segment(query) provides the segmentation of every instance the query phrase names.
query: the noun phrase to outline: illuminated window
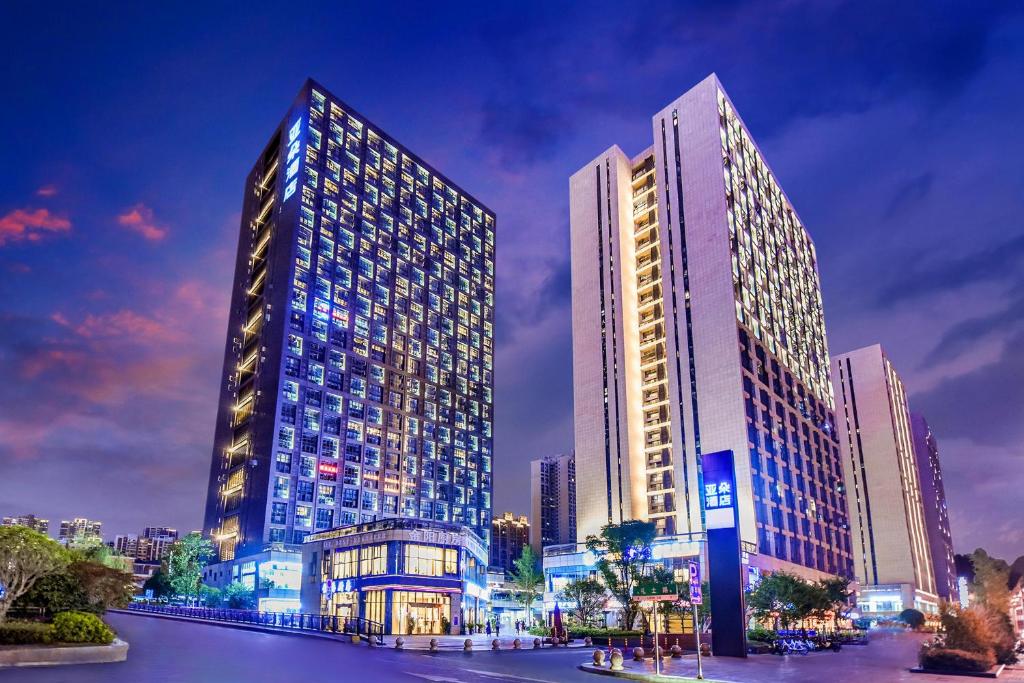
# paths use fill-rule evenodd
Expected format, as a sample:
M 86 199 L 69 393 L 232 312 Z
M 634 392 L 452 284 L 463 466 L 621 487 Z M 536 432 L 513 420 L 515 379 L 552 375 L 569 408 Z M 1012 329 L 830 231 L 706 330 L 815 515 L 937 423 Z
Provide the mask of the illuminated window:
M 360 572 L 361 576 L 380 575 L 387 573 L 387 544 L 380 544 L 366 547 L 360 548 Z

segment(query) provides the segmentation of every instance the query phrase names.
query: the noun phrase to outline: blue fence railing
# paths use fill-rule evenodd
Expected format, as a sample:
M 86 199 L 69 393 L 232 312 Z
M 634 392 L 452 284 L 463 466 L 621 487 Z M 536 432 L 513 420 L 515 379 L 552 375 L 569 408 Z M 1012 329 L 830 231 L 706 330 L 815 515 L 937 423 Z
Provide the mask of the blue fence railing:
M 383 626 L 378 622 L 356 617 L 345 618 L 337 616 L 218 608 L 194 607 L 140 603 L 133 603 L 128 606 L 130 610 L 213 621 L 248 624 L 271 627 L 317 632 L 358 635 L 372 639 L 379 643 L 383 643 Z

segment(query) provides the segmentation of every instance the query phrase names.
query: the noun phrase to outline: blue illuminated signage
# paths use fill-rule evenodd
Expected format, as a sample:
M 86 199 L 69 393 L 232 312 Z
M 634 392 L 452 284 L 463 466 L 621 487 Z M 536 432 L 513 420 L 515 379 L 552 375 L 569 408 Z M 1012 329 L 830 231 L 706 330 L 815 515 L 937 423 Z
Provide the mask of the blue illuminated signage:
M 704 454 L 701 459 L 702 477 L 702 501 L 705 512 L 705 520 L 707 528 L 721 528 L 730 527 L 735 524 L 736 494 L 736 485 L 733 464 L 733 452 L 727 450 Z
M 300 164 L 300 155 L 301 141 L 299 137 L 302 125 L 302 120 L 300 117 L 290 128 L 288 134 L 288 150 L 286 162 L 286 174 L 285 179 L 286 183 L 283 201 L 286 201 L 295 193 L 297 185 L 297 177 Z
M 705 478 L 704 491 L 705 509 L 714 509 L 731 507 L 733 503 L 733 493 L 731 481 L 716 482 L 708 483 Z
M 692 560 L 688 562 L 689 568 L 689 581 L 690 603 L 694 605 L 699 605 L 703 603 L 700 569 L 698 561 Z
M 732 454 L 730 450 L 716 453 L 706 454 L 702 459 L 704 508 L 710 510 L 733 507 L 735 503 L 735 486 L 732 463 Z
M 341 592 L 345 593 L 354 591 L 354 584 L 352 579 L 335 579 L 322 582 L 321 589 L 322 594 L 329 596 Z

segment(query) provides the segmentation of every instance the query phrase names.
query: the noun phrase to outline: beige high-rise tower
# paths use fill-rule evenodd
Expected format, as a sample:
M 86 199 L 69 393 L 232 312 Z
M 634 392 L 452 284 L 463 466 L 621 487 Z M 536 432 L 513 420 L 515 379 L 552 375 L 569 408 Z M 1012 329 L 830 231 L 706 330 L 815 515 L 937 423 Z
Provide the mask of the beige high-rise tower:
M 906 393 L 903 382 L 879 344 L 835 356 L 832 362 L 841 446 L 846 479 L 850 490 L 849 501 L 856 576 L 861 585 L 858 606 L 865 615 L 892 615 L 910 607 L 927 612 L 936 612 L 938 600 L 931 558 Z
M 852 570 L 845 494 L 834 422 L 824 318 L 815 250 L 809 235 L 714 74 L 652 117 L 652 146 L 632 157 L 614 145 L 574 174 L 570 181 L 575 427 L 578 541 L 607 524 L 632 519 L 651 520 L 663 536 L 698 534 L 703 531 L 701 462 L 703 454 L 730 449 L 734 453 L 741 537 L 754 565 L 847 574 Z

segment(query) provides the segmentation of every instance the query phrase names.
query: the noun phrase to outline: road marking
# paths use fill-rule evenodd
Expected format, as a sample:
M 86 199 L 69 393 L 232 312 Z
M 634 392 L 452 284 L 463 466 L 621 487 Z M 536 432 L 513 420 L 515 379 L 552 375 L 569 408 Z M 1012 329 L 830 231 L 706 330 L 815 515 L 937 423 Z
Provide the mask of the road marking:
M 404 674 L 420 678 L 437 683 L 464 683 L 459 679 L 443 676 L 438 676 L 406 671 Z
M 486 676 L 513 680 L 518 681 L 528 681 L 534 683 L 554 683 L 554 682 L 544 679 L 531 678 L 522 676 L 504 673 L 494 672 L 484 670 L 464 669 L 468 672 Z

